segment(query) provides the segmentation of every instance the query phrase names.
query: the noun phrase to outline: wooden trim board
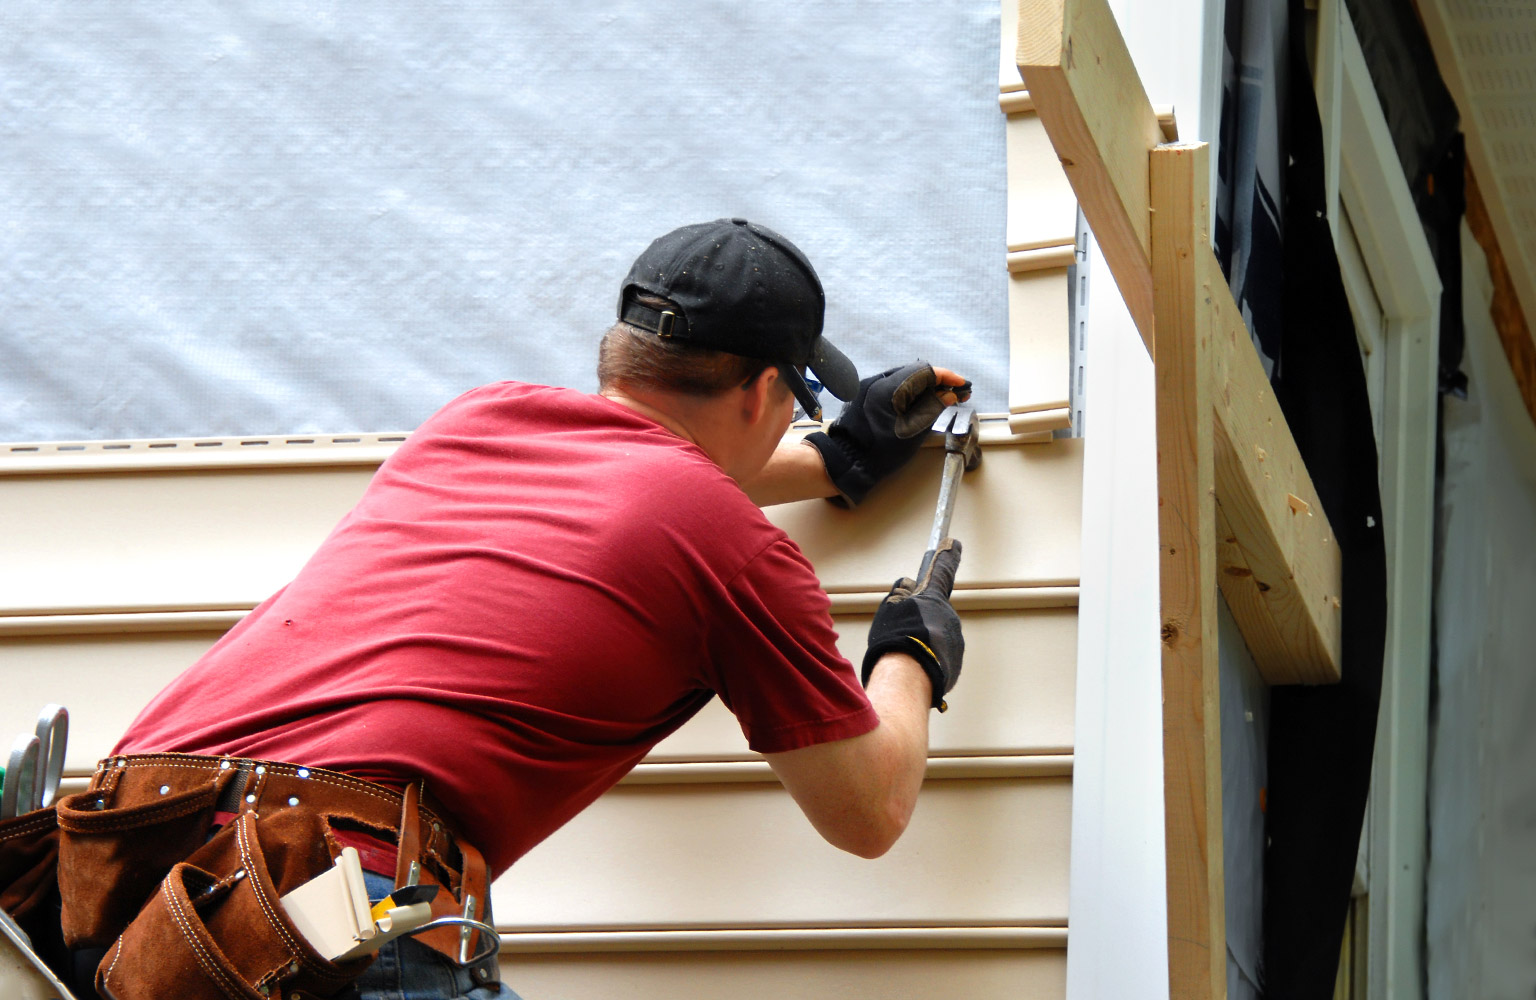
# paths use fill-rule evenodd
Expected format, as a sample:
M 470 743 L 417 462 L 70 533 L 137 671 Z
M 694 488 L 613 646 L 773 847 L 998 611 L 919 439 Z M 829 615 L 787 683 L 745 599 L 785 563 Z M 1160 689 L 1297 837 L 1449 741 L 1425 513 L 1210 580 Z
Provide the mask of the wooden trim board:
M 1214 485 L 1223 520 L 1220 579 L 1237 622 L 1265 678 L 1272 683 L 1326 683 L 1339 679 L 1341 555 L 1294 441 L 1273 398 L 1226 285 L 1207 247 L 1190 263 L 1205 275 L 1199 279 L 1220 318 L 1211 328 L 1218 341 L 1204 356 L 1216 367 L 1216 392 L 1211 398 L 1217 424 Z M 1140 255 L 1149 219 L 1147 152 L 1157 148 L 1163 134 L 1105 0 L 1021 0 L 1019 59 L 1038 113 L 1064 162 L 1071 161 L 1067 174 L 1144 340 L 1153 342 L 1150 259 Z M 1149 298 L 1141 315 L 1136 299 L 1144 289 Z
M 1021 0 L 1018 11 L 1017 65 L 1041 119 L 1149 351 L 1153 343 L 1153 317 L 1149 246 L 1148 197 L 1146 154 L 1163 141 L 1163 133 L 1106 0 Z
M 1210 348 L 1205 358 L 1211 373 L 1215 436 L 1214 484 L 1221 529 L 1218 581 L 1261 674 L 1270 684 L 1331 683 L 1339 681 L 1342 634 L 1342 556 L 1330 524 L 1256 354 L 1238 308 L 1208 242 L 1192 250 L 1198 291 L 1208 305 Z
M 1204 144 L 1161 147 L 1150 156 L 1152 280 L 1156 315 L 1155 365 L 1164 727 L 1164 775 L 1170 994 L 1174 997 L 1217 997 L 1225 981 L 1225 938 L 1216 582 L 1215 497 L 1208 485 L 1215 478 L 1212 404 L 1212 311 L 1202 307 L 1200 256 L 1209 243 L 1206 148 Z

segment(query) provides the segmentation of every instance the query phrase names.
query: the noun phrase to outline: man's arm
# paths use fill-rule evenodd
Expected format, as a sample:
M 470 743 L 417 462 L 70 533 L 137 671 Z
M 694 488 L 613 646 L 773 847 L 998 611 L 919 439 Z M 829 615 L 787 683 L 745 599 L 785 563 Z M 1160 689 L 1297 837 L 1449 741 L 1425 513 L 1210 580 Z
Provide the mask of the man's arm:
M 825 464 L 816 448 L 802 440 L 786 440 L 781 442 L 761 472 L 742 486 L 748 497 L 759 507 L 835 496 L 838 492 L 827 472 Z
M 877 728 L 863 735 L 765 756 L 778 777 L 821 836 L 838 848 L 868 859 L 882 856 L 903 833 L 912 814 L 925 771 L 928 745 L 928 717 L 932 700 L 931 685 L 925 672 L 911 656 L 894 651 L 881 657 L 870 674 L 867 693 L 881 721 Z
M 766 756 L 775 772 L 817 831 L 832 845 L 869 859 L 883 855 L 904 831 L 913 811 L 926 767 L 929 709 L 945 707 L 944 697 L 954 686 L 962 666 L 964 642 L 959 619 L 949 602 L 962 551 L 958 541 L 945 538 L 923 580 L 899 579 L 875 613 L 863 666 L 863 680 L 880 721 L 875 729 L 860 736 Z

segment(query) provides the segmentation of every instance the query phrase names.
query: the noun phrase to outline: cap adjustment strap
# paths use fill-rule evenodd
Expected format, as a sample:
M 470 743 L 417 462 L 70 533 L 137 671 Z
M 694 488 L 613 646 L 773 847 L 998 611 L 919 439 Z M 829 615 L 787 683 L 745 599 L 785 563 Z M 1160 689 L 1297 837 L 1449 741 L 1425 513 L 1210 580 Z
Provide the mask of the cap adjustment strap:
M 636 301 L 626 303 L 620 317 L 623 322 L 654 333 L 663 338 L 670 338 L 686 333 L 687 324 L 685 319 L 673 309 L 657 309 Z

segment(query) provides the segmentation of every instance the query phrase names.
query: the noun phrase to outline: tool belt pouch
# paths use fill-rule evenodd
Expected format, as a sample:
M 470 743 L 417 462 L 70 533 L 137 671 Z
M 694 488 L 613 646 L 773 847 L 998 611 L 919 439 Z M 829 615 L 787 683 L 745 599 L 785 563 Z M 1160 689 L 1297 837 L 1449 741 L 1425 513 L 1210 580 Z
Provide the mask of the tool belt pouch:
M 57 804 L 59 831 L 59 886 L 62 902 L 61 922 L 65 941 L 73 948 L 105 948 L 118 936 L 173 866 L 195 852 L 207 840 L 218 790 L 214 782 L 191 790 L 158 795 L 141 804 L 114 808 L 116 782 L 63 798 Z
M 55 810 L 50 807 L 0 822 L 0 908 L 19 921 L 24 920 L 54 888 L 59 851 L 59 838 Z
M 184 1000 L 239 998 L 276 1000 L 297 994 L 328 998 L 342 992 L 371 963 L 371 957 L 340 964 L 325 959 L 312 948 L 288 918 L 279 901 L 281 895 L 331 867 L 322 821 L 311 815 L 288 813 L 264 821 L 248 811 L 234 820 L 187 861 L 175 865 L 136 918 L 128 926 L 98 966 L 95 985 L 102 996 L 122 1000 L 174 997 Z

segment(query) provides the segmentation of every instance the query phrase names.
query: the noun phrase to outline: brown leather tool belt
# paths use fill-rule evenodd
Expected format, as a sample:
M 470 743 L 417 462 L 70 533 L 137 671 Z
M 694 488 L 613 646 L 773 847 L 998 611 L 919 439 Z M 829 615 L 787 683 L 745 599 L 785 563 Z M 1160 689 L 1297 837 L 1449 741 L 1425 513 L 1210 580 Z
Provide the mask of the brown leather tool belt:
M 87 790 L 57 802 L 58 872 L 64 939 L 72 948 L 111 947 L 97 972 L 97 989 L 120 1000 L 153 995 L 207 996 L 333 995 L 366 967 L 368 959 L 338 965 L 316 954 L 283 914 L 277 898 L 330 868 L 344 846 L 357 846 L 368 869 L 394 876 L 396 886 L 416 882 L 441 885 L 432 905 L 433 918 L 488 919 L 488 873 L 482 856 L 413 785 L 402 791 L 339 772 L 263 760 L 168 753 L 111 757 L 100 762 Z M 417 939 L 462 964 L 474 964 L 482 982 L 495 976 L 495 935 L 460 922 L 422 932 Z

